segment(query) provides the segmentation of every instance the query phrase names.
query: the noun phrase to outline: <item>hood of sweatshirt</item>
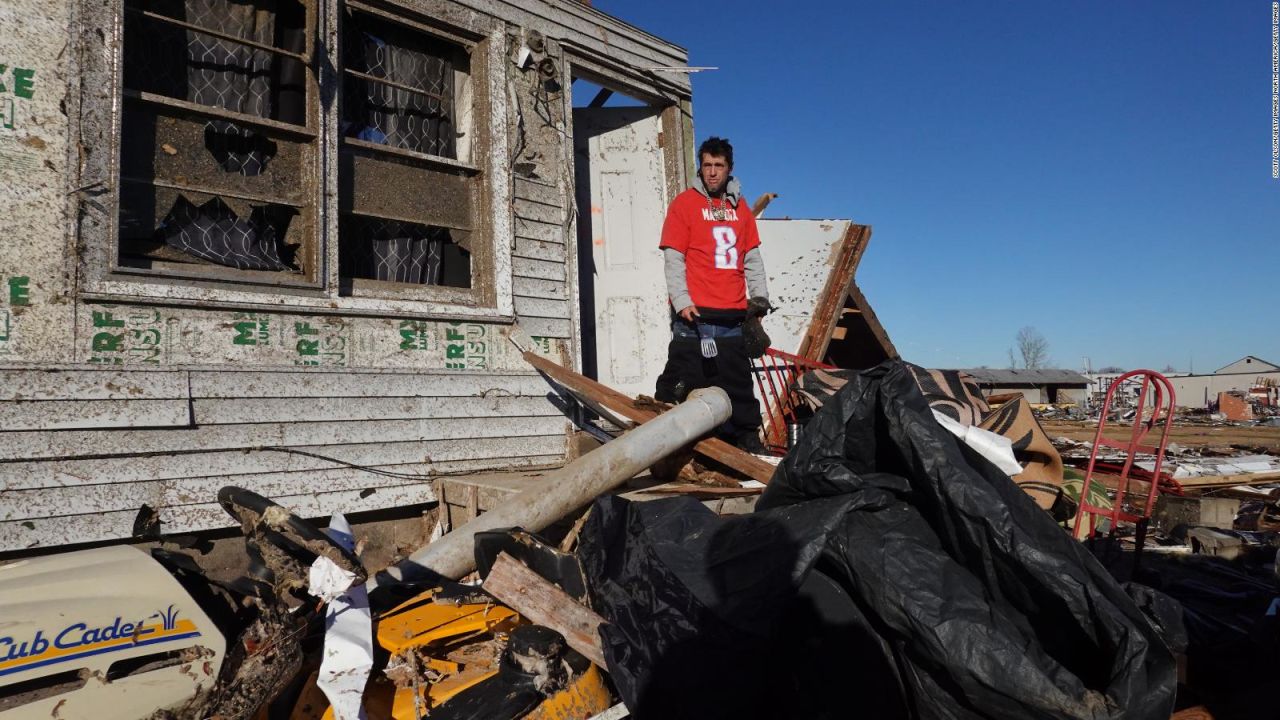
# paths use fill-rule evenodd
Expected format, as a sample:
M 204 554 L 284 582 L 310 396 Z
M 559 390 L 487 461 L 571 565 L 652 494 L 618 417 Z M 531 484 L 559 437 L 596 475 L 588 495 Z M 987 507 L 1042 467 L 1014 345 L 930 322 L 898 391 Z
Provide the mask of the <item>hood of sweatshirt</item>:
M 742 190 L 741 185 L 736 177 L 731 176 L 728 180 L 724 194 L 725 200 L 733 207 L 737 207 L 741 199 Z M 692 186 L 696 190 L 705 197 L 710 197 L 710 196 L 699 173 Z

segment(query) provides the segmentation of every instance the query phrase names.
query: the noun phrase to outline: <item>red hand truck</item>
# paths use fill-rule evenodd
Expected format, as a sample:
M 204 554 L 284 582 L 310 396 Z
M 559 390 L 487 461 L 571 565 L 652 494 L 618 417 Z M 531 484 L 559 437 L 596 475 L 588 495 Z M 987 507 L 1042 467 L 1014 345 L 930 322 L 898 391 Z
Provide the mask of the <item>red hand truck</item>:
M 1133 370 L 1119 376 L 1112 383 L 1106 393 L 1080 494 L 1073 532 L 1077 540 L 1084 537 L 1085 516 L 1088 516 L 1088 536 L 1094 536 L 1098 517 L 1110 519 L 1109 535 L 1115 537 L 1118 522 L 1134 523 L 1137 529 L 1135 539 L 1137 553 L 1141 553 L 1147 527 L 1160 485 L 1161 469 L 1176 404 L 1175 392 L 1169 379 L 1159 373 L 1148 370 Z M 1088 499 L 1099 451 L 1103 446 L 1125 451 L 1125 458 L 1117 477 L 1117 487 L 1111 509 L 1091 504 Z M 1129 441 L 1114 440 L 1104 436 L 1116 392 L 1129 381 L 1141 378 Z M 1135 473 L 1151 478 L 1145 502 L 1126 511 L 1130 479 Z M 1154 454 L 1154 467 L 1149 474 L 1134 466 L 1137 453 Z M 1157 446 L 1146 443 L 1148 437 L 1156 428 L 1160 432 Z M 1153 402 L 1148 407 L 1149 393 Z

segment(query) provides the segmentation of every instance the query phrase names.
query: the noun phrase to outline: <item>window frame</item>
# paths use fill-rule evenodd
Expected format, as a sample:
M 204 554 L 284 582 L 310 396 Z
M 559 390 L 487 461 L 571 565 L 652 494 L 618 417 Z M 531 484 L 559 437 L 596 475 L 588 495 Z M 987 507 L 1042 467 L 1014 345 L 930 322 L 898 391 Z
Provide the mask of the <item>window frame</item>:
M 344 171 L 349 171 L 343 161 L 343 156 L 386 159 L 413 165 L 429 173 L 464 175 L 473 215 L 465 228 L 457 224 L 436 226 L 466 232 L 470 237 L 482 240 L 483 218 L 492 211 L 484 203 L 484 182 L 490 174 L 480 167 L 486 152 L 485 141 L 476 142 L 477 117 L 483 114 L 488 99 L 474 89 L 486 76 L 487 68 L 473 69 L 474 59 L 481 48 L 480 42 L 441 30 L 418 19 L 386 10 L 366 0 L 345 0 L 341 11 L 362 13 L 453 46 L 468 57 L 466 76 L 472 87 L 469 99 L 471 107 L 467 112 L 469 126 L 458 122 L 460 88 L 455 86 L 454 97 L 449 100 L 454 112 L 454 128 L 468 133 L 468 158 L 462 160 L 344 136 L 337 138 L 339 159 L 338 182 L 342 187 Z M 472 303 L 483 299 L 484 285 L 479 281 L 490 265 L 490 243 L 473 242 L 470 254 L 470 286 L 465 288 L 440 285 L 427 285 L 351 277 L 339 277 L 339 283 L 345 297 Z M 362 213 L 365 217 L 425 224 L 421 218 L 381 216 Z M 356 241 L 343 238 L 340 228 L 333 241 L 340 256 L 344 242 Z M 369 81 L 395 87 L 399 83 L 363 76 Z M 337 71 L 340 78 L 354 72 L 341 63 Z M 342 213 L 355 210 L 344 208 L 339 197 L 338 216 L 340 225 Z M 334 262 L 341 276 L 340 262 L 335 257 Z M 345 48 L 339 47 L 338 57 L 343 58 Z M 344 106 L 339 104 L 339 123 Z
M 241 269 L 213 264 L 192 263 L 190 267 L 140 268 L 120 263 L 121 241 L 118 222 L 111 235 L 110 271 L 113 275 L 181 279 L 221 283 L 323 289 L 323 235 L 318 231 L 323 217 L 318 188 L 320 153 L 324 130 L 320 121 L 319 85 L 313 72 L 309 72 L 318 34 L 319 7 L 325 0 L 296 0 L 305 8 L 304 45 L 301 54 L 250 40 L 235 38 L 225 33 L 151 11 L 130 8 L 127 0 L 122 0 L 119 16 L 121 24 L 118 61 L 120 65 L 119 103 L 120 117 L 117 126 L 117 163 L 123 144 L 124 108 L 130 104 L 142 106 L 144 112 L 155 118 L 179 116 L 224 120 L 287 137 L 301 148 L 302 186 L 298 204 L 209 187 L 202 188 L 192 183 L 181 185 L 154 177 L 150 180 L 126 178 L 121 167 L 117 169 L 116 209 L 118 214 L 120 191 L 125 184 L 148 184 L 153 188 L 167 188 L 210 197 L 222 197 L 302 208 L 310 212 L 310 230 L 305 230 L 299 252 L 304 258 L 302 272 Z M 304 65 L 305 100 L 303 112 L 304 124 L 300 125 L 125 87 L 123 75 L 125 42 L 124 19 L 129 14 L 141 15 L 153 21 L 297 60 Z
M 70 244 L 74 247 L 79 297 L 84 301 L 141 302 L 246 310 L 288 310 L 333 314 L 508 321 L 514 318 L 511 264 L 512 217 L 497 210 L 510 207 L 513 182 L 506 161 L 509 143 L 505 70 L 505 23 L 496 17 L 477 14 L 446 0 L 420 0 L 411 7 L 403 0 L 364 0 L 350 4 L 368 8 L 469 50 L 472 91 L 470 163 L 430 156 L 439 167 L 478 173 L 485 180 L 478 182 L 474 197 L 472 243 L 485 252 L 472 254 L 472 288 L 410 285 L 369 281 L 385 287 L 350 293 L 341 292 L 338 264 L 338 167 L 340 151 L 341 77 L 340 15 L 344 12 L 344 0 L 303 0 L 315 22 L 307 43 L 315 59 L 307 65 L 307 127 L 254 117 L 244 120 L 276 132 L 315 133 L 314 176 L 306 196 L 316 210 L 310 242 L 316 255 L 316 278 L 286 277 L 284 272 L 214 267 L 211 272 L 123 267 L 119 264 L 120 132 L 124 103 L 142 100 L 126 99 L 123 84 L 124 0 L 83 0 L 78 6 L 80 51 L 74 65 L 68 107 L 73 133 L 81 149 L 67 180 L 72 199 Z M 160 108 L 210 116 L 203 105 L 161 96 Z

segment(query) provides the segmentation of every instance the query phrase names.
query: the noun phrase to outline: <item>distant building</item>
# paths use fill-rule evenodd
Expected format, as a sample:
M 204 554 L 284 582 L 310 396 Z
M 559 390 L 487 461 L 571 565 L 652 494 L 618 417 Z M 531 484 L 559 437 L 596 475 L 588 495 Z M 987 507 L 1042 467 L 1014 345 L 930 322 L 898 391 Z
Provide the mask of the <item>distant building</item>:
M 1280 366 L 1261 359 L 1255 356 L 1249 355 L 1226 366 L 1215 371 L 1213 375 L 1245 374 L 1263 372 L 1275 372 L 1280 371 Z
M 1252 355 L 1248 355 L 1209 374 L 1192 374 L 1172 378 L 1178 405 L 1184 407 L 1207 407 L 1217 399 L 1219 393 L 1233 391 L 1248 393 L 1255 387 L 1280 385 L 1280 366 Z
M 1104 402 L 1106 393 L 1118 378 L 1128 371 L 1105 373 L 1085 373 L 1085 377 L 1089 379 L 1088 396 L 1088 405 L 1092 408 L 1096 408 Z M 1128 386 L 1121 391 L 1117 391 L 1117 398 L 1130 398 L 1130 400 L 1117 400 L 1121 405 L 1128 406 L 1139 396 L 1141 389 L 1141 381 L 1137 378 L 1131 378 L 1124 383 Z M 1163 372 L 1163 375 L 1171 380 L 1186 375 L 1186 373 Z M 1148 406 L 1154 401 L 1154 396 L 1148 396 Z
M 1059 369 L 1000 369 L 979 368 L 960 370 L 971 376 L 987 396 L 1019 392 L 1031 403 L 1082 403 L 1086 397 L 1089 379 L 1075 371 Z
M 1172 383 L 1176 397 L 1176 404 L 1181 407 L 1204 408 L 1217 400 L 1219 393 L 1235 391 L 1246 393 L 1257 387 L 1280 385 L 1280 365 L 1249 355 L 1207 374 L 1163 373 Z M 1089 397 L 1095 402 L 1101 402 L 1106 391 L 1122 373 L 1095 373 L 1086 375 L 1089 381 Z M 1141 383 L 1129 381 L 1131 394 L 1136 395 Z M 1259 397 L 1267 397 L 1268 393 L 1263 392 Z M 1274 389 L 1269 395 L 1275 397 Z

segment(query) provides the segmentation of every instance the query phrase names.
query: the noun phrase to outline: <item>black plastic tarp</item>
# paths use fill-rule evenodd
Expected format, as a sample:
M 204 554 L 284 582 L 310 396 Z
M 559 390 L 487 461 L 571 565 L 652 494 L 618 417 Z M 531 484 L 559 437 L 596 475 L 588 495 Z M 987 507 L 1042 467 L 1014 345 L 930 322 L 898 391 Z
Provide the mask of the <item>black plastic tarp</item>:
M 1100 561 L 1121 581 L 1130 580 L 1125 586 L 1146 610 L 1145 596 L 1156 598 L 1154 603 L 1177 604 L 1178 615 L 1166 624 L 1180 626 L 1164 636 L 1173 644 L 1180 642 L 1185 651 L 1185 695 L 1179 695 L 1179 706 L 1203 704 L 1216 720 L 1271 718 L 1280 715 L 1275 699 L 1276 678 L 1280 678 L 1280 620 L 1275 603 L 1280 599 L 1280 585 L 1271 569 L 1204 555 L 1179 555 L 1145 552 L 1137 564 L 1132 552 L 1117 552 L 1115 546 L 1097 542 L 1093 548 Z M 1169 610 L 1153 606 L 1152 615 L 1168 616 Z
M 582 535 L 580 554 L 596 608 L 610 623 L 601 629 L 611 676 L 636 717 L 1115 718 L 1167 720 L 1174 704 L 1175 676 L 1172 655 L 1139 609 L 1101 565 L 999 470 L 939 427 L 905 364 L 888 362 L 854 377 L 807 425 L 802 439 L 782 463 L 753 515 L 721 518 L 688 499 L 631 504 L 616 498 L 599 499 Z

